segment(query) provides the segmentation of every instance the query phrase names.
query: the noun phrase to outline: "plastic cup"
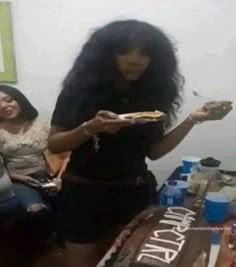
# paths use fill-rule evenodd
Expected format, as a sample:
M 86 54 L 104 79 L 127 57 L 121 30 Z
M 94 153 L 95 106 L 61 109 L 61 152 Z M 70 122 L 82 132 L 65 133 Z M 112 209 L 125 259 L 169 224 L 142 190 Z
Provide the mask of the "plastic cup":
M 204 213 L 206 218 L 208 222 L 213 223 L 223 223 L 229 213 L 230 207 L 230 201 L 224 194 L 217 192 L 208 192 L 205 198 L 205 204 Z
M 197 167 L 201 166 L 200 165 L 200 162 L 201 158 L 193 156 L 188 156 L 190 157 L 183 157 L 182 159 L 182 163 L 183 173 L 188 174 L 190 174 L 192 170 L 192 168 Z

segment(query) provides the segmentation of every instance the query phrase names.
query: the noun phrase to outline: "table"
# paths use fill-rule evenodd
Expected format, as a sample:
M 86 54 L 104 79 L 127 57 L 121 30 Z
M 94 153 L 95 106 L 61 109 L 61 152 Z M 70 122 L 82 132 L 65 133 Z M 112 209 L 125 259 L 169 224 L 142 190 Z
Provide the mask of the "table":
M 229 230 L 232 225 L 232 224 L 236 223 L 236 217 L 230 216 L 232 217 L 228 217 L 227 221 L 223 224 L 219 225 L 215 225 L 209 224 L 210 227 L 221 227 L 225 229 L 221 233 L 220 250 L 217 259 L 216 267 L 236 267 L 236 260 L 234 263 L 234 259 L 236 259 L 236 251 L 234 251 L 228 248 L 229 237 L 231 231 Z M 182 170 L 182 166 L 178 166 L 169 177 L 167 180 L 183 179 L 182 178 L 182 174 L 181 176 Z M 219 172 L 227 174 L 234 175 L 236 176 L 236 172 L 234 171 L 230 171 L 222 170 Z M 160 188 L 159 192 L 163 189 L 164 185 Z M 211 267 L 215 267 L 213 266 L 208 266 Z M 201 223 L 205 224 L 204 222 Z

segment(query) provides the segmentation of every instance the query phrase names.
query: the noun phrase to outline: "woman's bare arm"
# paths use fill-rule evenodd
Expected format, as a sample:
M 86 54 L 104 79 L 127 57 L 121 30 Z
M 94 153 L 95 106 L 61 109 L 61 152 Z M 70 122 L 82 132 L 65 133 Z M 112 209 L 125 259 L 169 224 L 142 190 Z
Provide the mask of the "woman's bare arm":
M 103 132 L 112 134 L 117 132 L 123 127 L 128 127 L 135 123 L 131 120 L 123 120 L 118 117 L 118 115 L 108 111 L 99 111 L 94 118 L 72 130 L 66 130 L 62 128 L 56 127 L 52 127 L 49 137 L 48 148 L 54 153 L 58 153 L 65 152 L 73 150 L 77 148 L 87 141 L 95 135 Z
M 49 150 L 53 152 L 54 153 L 60 153 L 70 151 L 78 147 L 87 141 L 90 137 L 88 134 L 86 134 L 82 126 L 80 126 L 70 131 L 57 127 L 52 127 L 49 136 L 48 146 Z
M 153 144 L 152 145 L 149 152 L 148 156 L 151 160 L 155 160 L 165 155 L 171 151 L 182 141 L 192 128 L 195 124 L 188 118 L 185 120 L 178 126 L 170 132 L 165 135 L 161 140 Z

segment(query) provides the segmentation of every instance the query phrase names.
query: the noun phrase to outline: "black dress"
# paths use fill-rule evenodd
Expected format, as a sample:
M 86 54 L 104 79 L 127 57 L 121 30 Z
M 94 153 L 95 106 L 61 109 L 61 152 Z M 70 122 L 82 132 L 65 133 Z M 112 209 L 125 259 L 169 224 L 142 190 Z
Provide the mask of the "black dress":
M 78 148 L 72 151 L 71 158 L 66 171 L 70 175 L 83 177 L 87 179 L 91 179 L 92 183 L 83 183 L 68 179 L 63 179 L 62 198 L 61 204 L 66 239 L 71 242 L 84 243 L 96 242 L 101 238 L 112 225 L 125 225 L 138 213 L 150 204 L 150 183 L 146 161 L 145 161 L 151 144 L 159 139 L 163 136 L 163 128 L 161 123 L 157 122 L 140 125 L 136 125 L 122 129 L 117 134 L 99 134 L 100 142 L 99 140 L 100 149 L 95 151 L 93 139 L 89 140 Z M 66 129 L 72 129 L 78 126 L 85 120 L 79 113 L 75 119 L 70 108 L 72 100 L 62 92 L 58 99 L 52 120 L 52 125 Z M 96 110 L 109 110 L 119 114 L 122 113 L 141 111 L 140 107 L 132 96 L 128 96 L 116 95 L 110 103 L 100 107 Z M 134 182 L 130 184 L 124 182 L 128 180 L 133 180 Z M 140 178 L 143 182 L 136 182 Z M 109 183 L 104 183 L 100 181 L 106 181 Z M 146 106 L 144 110 L 149 110 Z

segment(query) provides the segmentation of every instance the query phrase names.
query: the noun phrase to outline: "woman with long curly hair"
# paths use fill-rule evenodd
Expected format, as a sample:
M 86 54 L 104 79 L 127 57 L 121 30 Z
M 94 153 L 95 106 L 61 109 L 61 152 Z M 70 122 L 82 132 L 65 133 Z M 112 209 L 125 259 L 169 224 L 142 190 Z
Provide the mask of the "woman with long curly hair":
M 49 148 L 55 152 L 72 151 L 71 156 L 63 182 L 61 207 L 64 221 L 64 232 L 67 244 L 71 266 L 94 267 L 110 246 L 123 225 L 127 224 L 135 215 L 152 203 L 153 182 L 149 175 L 145 158 L 156 160 L 174 149 L 188 133 L 196 123 L 214 119 L 222 119 L 232 108 L 230 103 L 209 108 L 207 104 L 193 112 L 182 123 L 169 133 L 165 133 L 175 119 L 182 100 L 181 95 L 183 84 L 183 79 L 178 70 L 178 66 L 173 45 L 166 35 L 159 29 L 145 22 L 133 20 L 124 20 L 111 23 L 95 31 L 86 43 L 65 80 L 52 119 L 52 127 L 49 139 Z M 132 120 L 122 120 L 117 114 L 142 111 L 154 111 L 159 110 L 167 114 L 165 123 L 159 122 L 152 122 L 144 124 L 138 124 Z

